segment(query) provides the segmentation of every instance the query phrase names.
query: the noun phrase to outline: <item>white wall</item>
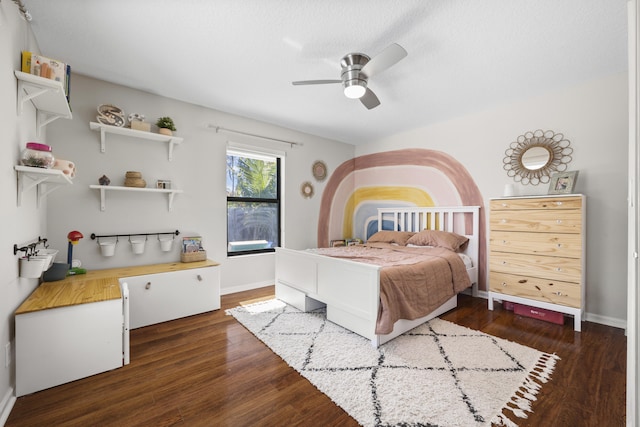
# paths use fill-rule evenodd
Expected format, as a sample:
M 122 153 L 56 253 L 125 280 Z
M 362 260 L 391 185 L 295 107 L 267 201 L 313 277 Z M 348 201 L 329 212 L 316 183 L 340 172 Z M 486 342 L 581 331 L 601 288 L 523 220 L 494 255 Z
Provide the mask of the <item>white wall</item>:
M 21 207 L 17 207 L 16 176 L 14 168 L 27 141 L 47 142 L 44 137 L 36 138 L 35 113 L 31 106 L 27 105 L 23 114 L 18 117 L 16 108 L 17 84 L 13 71 L 20 69 L 20 53 L 22 49 L 38 51 L 27 23 L 20 18 L 14 2 L 0 2 L 0 95 L 0 151 L 0 197 L 2 204 L 0 211 L 0 223 L 2 227 L 0 234 L 0 266 L 0 345 L 0 424 L 3 424 L 3 417 L 8 415 L 7 409 L 13 404 L 13 391 L 15 362 L 5 369 L 5 345 L 10 342 L 14 344 L 14 329 L 13 312 L 33 290 L 37 284 L 37 279 L 18 279 L 18 256 L 13 256 L 13 244 L 22 246 L 47 235 L 45 216 L 46 205 L 36 209 L 35 197 L 25 197 Z
M 540 129 L 563 133 L 574 149 L 570 170 L 579 170 L 576 192 L 587 195 L 587 220 L 586 305 L 587 319 L 621 327 L 625 325 L 626 313 L 626 253 L 627 231 L 626 215 L 628 130 L 627 74 L 619 74 L 605 79 L 579 84 L 574 87 L 473 114 L 424 128 L 412 130 L 378 142 L 357 147 L 356 155 L 413 147 L 441 150 L 453 156 L 467 168 L 483 194 L 486 209 L 490 198 L 501 196 L 505 184 L 514 182 L 503 169 L 502 162 L 509 144 L 525 132 Z M 516 186 L 516 195 L 546 194 L 549 185 Z
M 17 82 L 12 71 L 20 69 L 21 50 L 39 51 L 27 23 L 21 19 L 14 2 L 0 2 L 0 116 L 1 120 L 0 193 L 4 205 L 0 211 L 1 234 L 0 268 L 0 426 L 14 402 L 15 364 L 4 368 L 4 347 L 14 339 L 13 313 L 38 284 L 36 279 L 18 279 L 18 256 L 13 255 L 13 244 L 23 245 L 46 236 L 52 247 L 60 250 L 56 262 L 66 262 L 67 233 L 72 230 L 80 230 L 85 236 L 74 248 L 74 258 L 79 258 L 88 269 L 178 261 L 178 248 L 169 253 L 161 252 L 156 241 L 150 240 L 144 255 L 133 255 L 126 241 L 120 241 L 114 258 L 101 257 L 96 241 L 90 239 L 91 233 L 108 234 L 181 230 L 182 235 L 197 234 L 202 236 L 210 258 L 222 263 L 222 292 L 226 293 L 274 283 L 274 263 L 272 254 L 226 258 L 226 208 L 225 165 L 227 136 L 206 127 L 209 123 L 228 128 L 303 143 L 297 147 L 250 138 L 233 137 L 234 141 L 286 151 L 284 186 L 286 223 L 284 229 L 284 245 L 300 249 L 316 245 L 319 204 L 324 183 L 314 182 L 311 170 L 312 163 L 319 158 L 327 163 L 329 171 L 354 155 L 353 146 L 227 114 L 78 75 L 72 75 L 71 100 L 73 120 L 59 119 L 48 125 L 42 136 L 36 137 L 35 109 L 27 102 L 25 112 L 18 118 L 16 107 Z M 184 143 L 175 147 L 173 162 L 168 161 L 168 145 L 109 135 L 104 155 L 99 151 L 99 133 L 89 130 L 89 122 L 95 120 L 97 106 L 104 103 L 119 105 L 126 113 L 139 112 L 152 120 L 165 115 L 173 117 Z M 51 144 L 56 157 L 77 162 L 77 175 L 72 184 L 53 191 L 37 209 L 35 189 L 24 194 L 22 206 L 18 207 L 14 166 L 19 163 L 20 153 L 28 140 Z M 159 179 L 168 179 L 185 192 L 175 197 L 173 211 L 168 213 L 166 197 L 156 194 L 119 193 L 107 195 L 106 211 L 100 212 L 98 191 L 89 189 L 103 173 L 111 177 L 113 185 L 122 185 L 125 172 L 130 170 L 141 171 L 149 186 Z M 300 185 L 305 181 L 313 181 L 317 195 L 309 200 L 300 197 Z
M 157 96 L 137 90 L 74 74 L 72 78 L 71 99 L 73 120 L 57 120 L 47 127 L 47 137 L 57 157 L 77 163 L 77 175 L 72 185 L 57 190 L 49 196 L 47 221 L 52 245 L 66 254 L 68 231 L 78 230 L 85 236 L 73 249 L 74 258 L 79 258 L 87 269 L 102 269 L 118 266 L 179 261 L 179 244 L 170 252 L 161 252 L 156 237 L 150 237 L 144 255 L 133 255 L 126 238 L 118 243 L 115 256 L 108 258 L 101 255 L 96 241 L 89 238 L 92 233 L 100 235 L 159 232 L 181 230 L 181 237 L 190 234 L 201 235 L 209 258 L 222 263 L 222 292 L 225 293 L 273 283 L 274 271 L 273 253 L 226 258 L 226 143 L 229 138 L 236 142 L 285 151 L 285 215 L 284 242 L 287 247 L 302 248 L 315 246 L 320 198 L 323 183 L 313 181 L 311 166 L 316 159 L 323 159 L 331 169 L 353 156 L 355 150 L 353 146 L 308 135 L 190 104 Z M 106 140 L 106 153 L 100 153 L 99 133 L 89 129 L 89 122 L 94 121 L 98 104 L 113 104 L 123 109 L 126 115 L 134 112 L 144 114 L 147 120 L 154 122 L 157 117 L 168 115 L 174 119 L 177 129 L 176 136 L 184 137 L 184 142 L 174 147 L 173 160 L 168 162 L 168 144 L 109 134 Z M 168 212 L 168 200 L 163 194 L 107 192 L 106 211 L 100 211 L 99 192 L 89 188 L 105 173 L 111 180 L 111 185 L 123 185 L 125 171 L 140 171 L 148 186 L 154 186 L 157 179 L 167 179 L 184 192 L 175 196 L 172 212 Z M 207 124 L 302 143 L 292 148 L 286 144 L 218 133 Z M 314 182 L 318 194 L 310 199 L 301 198 L 299 187 L 306 180 Z

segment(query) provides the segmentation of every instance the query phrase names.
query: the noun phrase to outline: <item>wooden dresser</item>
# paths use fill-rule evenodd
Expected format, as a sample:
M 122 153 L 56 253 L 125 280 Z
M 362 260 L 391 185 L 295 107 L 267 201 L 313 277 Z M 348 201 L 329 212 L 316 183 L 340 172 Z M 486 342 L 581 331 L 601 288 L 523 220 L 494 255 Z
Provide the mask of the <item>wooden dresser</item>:
M 490 206 L 489 310 L 493 309 L 493 299 L 518 303 L 572 315 L 574 319 L 574 329 L 580 332 L 585 298 L 584 264 L 585 260 L 586 198 L 582 195 L 554 195 L 550 196 L 534 196 L 491 199 Z

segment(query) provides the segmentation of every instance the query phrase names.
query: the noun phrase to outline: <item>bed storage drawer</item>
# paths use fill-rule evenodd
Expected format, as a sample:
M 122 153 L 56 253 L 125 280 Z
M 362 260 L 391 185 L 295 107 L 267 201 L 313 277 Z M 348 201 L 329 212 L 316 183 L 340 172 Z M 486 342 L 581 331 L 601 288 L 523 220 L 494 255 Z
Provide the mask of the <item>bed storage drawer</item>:
M 532 298 L 536 300 L 578 308 L 581 307 L 581 289 L 580 284 L 560 281 L 552 281 L 535 277 L 514 275 L 504 273 L 492 272 L 490 276 L 490 286 L 492 291 L 526 298 Z

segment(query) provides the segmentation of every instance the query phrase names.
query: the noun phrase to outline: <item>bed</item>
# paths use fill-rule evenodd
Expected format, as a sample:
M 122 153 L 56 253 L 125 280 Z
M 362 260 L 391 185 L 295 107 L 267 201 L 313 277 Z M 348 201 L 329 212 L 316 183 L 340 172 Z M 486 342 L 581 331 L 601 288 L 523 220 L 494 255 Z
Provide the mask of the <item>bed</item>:
M 394 320 L 390 332 L 380 333 L 378 327 L 384 308 L 381 302 L 381 295 L 386 295 L 385 288 L 388 265 L 372 264 L 339 256 L 327 256 L 327 249 L 299 250 L 276 248 L 275 261 L 275 292 L 277 298 L 303 311 L 310 311 L 326 306 L 327 319 L 368 339 L 376 347 L 423 323 L 456 307 L 458 290 L 452 293 L 445 301 L 418 318 Z M 466 291 L 477 297 L 479 234 L 479 206 L 463 206 L 459 207 L 436 207 L 380 208 L 377 212 L 377 231 L 405 232 L 418 235 L 425 230 L 449 233 L 469 239 L 455 255 L 465 259 L 464 268 L 468 277 Z M 341 254 L 349 248 L 337 248 Z M 381 276 L 385 279 L 381 293 Z M 363 236 L 369 237 L 365 229 Z M 368 240 L 363 247 L 369 245 Z

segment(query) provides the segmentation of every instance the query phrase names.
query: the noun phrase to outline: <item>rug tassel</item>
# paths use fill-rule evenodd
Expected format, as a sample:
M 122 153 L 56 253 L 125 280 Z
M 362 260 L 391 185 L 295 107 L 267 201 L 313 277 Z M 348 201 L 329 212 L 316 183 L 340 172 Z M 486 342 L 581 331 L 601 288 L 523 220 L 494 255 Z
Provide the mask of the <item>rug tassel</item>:
M 531 402 L 538 400 L 536 396 L 542 385 L 538 382 L 545 383 L 549 381 L 554 370 L 556 363 L 560 358 L 554 354 L 543 354 L 535 365 L 530 374 L 524 381 L 508 402 L 501 409 L 501 411 L 508 410 L 514 415 L 519 418 L 528 418 L 527 412 L 532 412 L 531 407 Z M 492 423 L 502 426 L 511 427 L 519 427 L 507 416 L 501 412 L 492 419 Z
M 512 427 L 519 427 L 515 423 L 508 418 L 503 415 L 504 414 L 499 414 L 493 421 L 493 423 L 499 426 Z

